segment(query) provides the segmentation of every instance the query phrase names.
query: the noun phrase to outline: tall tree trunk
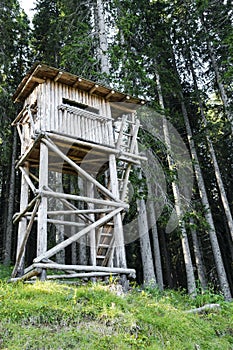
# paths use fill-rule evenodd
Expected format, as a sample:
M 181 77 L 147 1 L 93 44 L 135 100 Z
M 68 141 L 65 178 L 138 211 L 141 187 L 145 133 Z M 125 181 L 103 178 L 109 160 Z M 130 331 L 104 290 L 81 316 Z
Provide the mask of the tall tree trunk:
M 154 271 L 153 259 L 152 254 L 150 241 L 148 224 L 146 207 L 144 199 L 137 199 L 138 217 L 138 226 L 140 241 L 141 255 L 142 261 L 143 277 L 143 281 L 146 285 L 150 284 L 155 285 L 156 283 L 156 279 Z
M 159 242 L 157 226 L 156 221 L 156 217 L 154 203 L 152 199 L 153 197 L 153 193 L 151 183 L 150 183 L 147 178 L 148 197 L 149 195 L 148 204 L 148 209 L 149 207 L 148 213 L 149 221 L 152 232 L 153 248 L 155 264 L 155 268 L 157 281 L 159 289 L 162 290 L 164 286 L 163 281 L 163 277 L 161 259 L 160 247 Z
M 16 128 L 14 129 L 13 138 L 12 154 L 11 161 L 11 170 L 9 188 L 8 210 L 7 215 L 7 223 L 5 241 L 4 262 L 5 265 L 9 265 L 11 261 L 12 240 L 12 236 L 13 226 L 12 219 L 14 210 L 15 198 L 15 163 L 17 151 L 17 132 Z
M 194 168 L 197 181 L 202 202 L 205 208 L 205 216 L 206 220 L 209 225 L 209 235 L 216 266 L 218 277 L 222 291 L 226 300 L 231 300 L 231 294 L 229 285 L 221 253 L 219 245 L 212 215 L 204 182 L 194 143 L 192 135 L 191 127 L 189 121 L 187 111 L 184 102 L 184 98 L 182 92 L 180 92 L 182 109 L 184 119 L 192 158 L 194 161 Z
M 181 240 L 184 260 L 186 272 L 188 293 L 191 295 L 195 295 L 196 291 L 196 286 L 194 273 L 189 244 L 187 233 L 185 227 L 184 221 L 182 219 L 183 214 L 181 207 L 181 203 L 180 192 L 176 181 L 172 181 L 172 188 L 175 205 L 176 212 L 179 222 L 179 227 L 181 231 Z M 174 165 L 174 161 L 171 156 L 171 145 L 169 133 L 168 128 L 167 121 L 165 117 L 163 117 L 163 129 L 165 142 L 167 149 L 167 158 L 169 169 L 173 172 Z M 165 110 L 164 102 L 160 80 L 160 76 L 159 75 L 156 67 L 155 73 L 159 99 L 160 106 L 163 111 Z
M 97 14 L 98 12 L 97 20 L 98 22 L 96 27 L 97 27 L 99 35 L 99 49 L 100 67 L 101 73 L 109 74 L 109 70 L 108 51 L 108 44 L 106 27 L 105 22 L 105 18 L 103 2 L 102 0 L 96 0 L 97 2 Z
M 209 53 L 209 57 L 210 57 L 213 69 L 214 69 L 216 80 L 218 87 L 220 95 L 226 114 L 227 118 L 230 123 L 232 133 L 233 135 L 233 120 L 229 110 L 229 100 L 226 93 L 224 85 L 222 81 L 221 75 L 219 69 L 217 61 L 212 42 L 210 41 L 206 26 L 205 21 L 203 16 L 201 16 L 201 21 L 206 37 L 207 45 Z
M 191 127 L 189 121 L 187 112 L 182 92 L 180 92 L 182 110 L 190 149 L 191 154 L 193 161 L 194 170 L 199 190 L 201 200 L 203 205 L 205 209 L 205 218 L 207 222 L 209 227 L 208 231 L 212 248 L 221 289 L 226 299 L 230 299 L 231 297 L 230 290 L 226 274 L 218 241 L 213 219 L 205 186 L 202 174 L 201 169 L 197 155 L 192 133 Z
M 215 152 L 212 141 L 211 140 L 209 136 L 207 131 L 206 137 L 212 162 L 214 169 L 216 180 L 218 185 L 221 198 L 225 213 L 230 233 L 233 241 L 233 220 L 229 203 L 227 197 L 222 178 Z M 207 129 L 207 121 L 205 115 L 203 104 L 199 94 L 196 76 L 193 66 L 193 63 L 191 58 L 191 54 L 189 54 L 190 63 L 190 68 L 195 89 L 197 98 L 203 123 L 205 128 Z
M 193 227 L 194 221 L 191 217 L 190 220 L 190 222 L 192 239 L 193 243 L 195 260 L 197 269 L 198 276 L 202 289 L 207 289 L 207 285 L 206 272 L 204 264 L 199 242 L 196 229 Z

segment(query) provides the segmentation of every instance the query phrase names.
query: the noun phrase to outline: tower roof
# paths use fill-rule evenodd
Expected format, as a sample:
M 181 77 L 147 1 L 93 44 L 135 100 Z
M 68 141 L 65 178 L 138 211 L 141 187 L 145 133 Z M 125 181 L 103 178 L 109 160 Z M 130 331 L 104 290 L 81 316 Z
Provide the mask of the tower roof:
M 84 78 L 50 66 L 43 64 L 38 64 L 38 63 L 34 65 L 24 77 L 13 96 L 14 102 L 24 102 L 24 101 L 37 85 L 43 83 L 48 79 L 70 86 L 75 87 L 86 92 L 97 95 L 104 98 L 110 102 L 122 102 L 127 103 L 127 107 L 130 109 L 134 109 L 135 105 L 144 104 L 146 101 L 115 90 L 111 88 L 90 80 L 84 79 Z

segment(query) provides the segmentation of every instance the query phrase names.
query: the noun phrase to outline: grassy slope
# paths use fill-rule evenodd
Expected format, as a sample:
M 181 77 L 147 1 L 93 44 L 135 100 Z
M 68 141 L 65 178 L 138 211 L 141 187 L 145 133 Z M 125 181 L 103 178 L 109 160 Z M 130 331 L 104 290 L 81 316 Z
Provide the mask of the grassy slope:
M 114 293 L 109 291 L 109 287 L 98 285 L 93 285 L 74 287 L 47 282 L 37 282 L 33 285 L 19 283 L 15 284 L 7 284 L 5 278 L 9 271 L 0 266 L 0 349 L 54 349 L 86 349 L 96 350 L 109 349 L 171 349 L 180 350 L 185 349 L 228 350 L 233 349 L 233 304 L 224 302 L 221 296 L 214 295 L 209 292 L 204 295 L 200 295 L 194 300 L 181 293 L 169 291 L 163 293 L 153 290 L 140 291 L 136 289 L 126 295 L 118 296 Z M 221 310 L 201 315 L 187 314 L 184 311 L 207 303 L 221 303 Z

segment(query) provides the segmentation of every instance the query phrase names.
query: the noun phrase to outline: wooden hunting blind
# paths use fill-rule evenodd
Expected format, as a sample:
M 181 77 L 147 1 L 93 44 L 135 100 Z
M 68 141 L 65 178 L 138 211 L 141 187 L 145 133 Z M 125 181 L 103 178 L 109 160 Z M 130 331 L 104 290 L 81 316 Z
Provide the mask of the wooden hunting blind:
M 107 276 L 111 274 L 134 275 L 135 270 L 127 268 L 126 261 L 122 220 L 128 207 L 127 198 L 127 189 L 131 165 L 140 165 L 140 160 L 145 158 L 138 154 L 137 137 L 139 126 L 135 111 L 144 101 L 127 95 L 58 69 L 37 63 L 24 78 L 14 94 L 14 101 L 23 103 L 23 108 L 12 124 L 17 128 L 21 144 L 21 154 L 16 166 L 22 172 L 20 206 L 20 211 L 13 216 L 14 223 L 18 223 L 18 235 L 16 261 L 11 279 L 29 279 L 37 276 L 41 278 L 70 278 Z M 31 230 L 36 230 L 36 250 L 34 258 L 29 266 L 25 266 L 25 254 L 29 248 Z M 78 244 L 83 238 L 85 243 L 85 255 L 82 260 L 77 252 Z M 64 233 L 62 239 L 54 238 L 51 232 L 59 230 Z M 58 275 L 48 274 L 50 270 L 59 271 Z

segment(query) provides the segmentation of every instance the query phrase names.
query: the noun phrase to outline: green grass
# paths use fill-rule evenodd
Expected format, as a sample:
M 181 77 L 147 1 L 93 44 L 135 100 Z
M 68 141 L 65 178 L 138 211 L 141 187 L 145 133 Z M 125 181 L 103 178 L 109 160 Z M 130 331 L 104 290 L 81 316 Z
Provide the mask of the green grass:
M 146 349 L 193 350 L 197 349 L 206 350 L 233 350 L 233 304 L 224 302 L 222 297 L 209 291 L 204 294 L 199 294 L 195 300 L 181 292 L 169 291 L 162 293 L 154 289 L 140 290 L 134 287 L 130 293 L 119 296 L 110 291 L 108 287 L 100 284 L 75 287 L 48 282 L 37 282 L 33 285 L 20 283 L 8 284 L 5 279 L 10 275 L 10 270 L 0 266 L 0 349 L 26 349 L 34 350 L 51 349 L 55 350 L 78 349 L 92 350 L 113 349 Z M 184 313 L 187 310 L 201 306 L 207 303 L 218 303 L 222 306 L 220 310 L 209 312 L 201 315 Z

